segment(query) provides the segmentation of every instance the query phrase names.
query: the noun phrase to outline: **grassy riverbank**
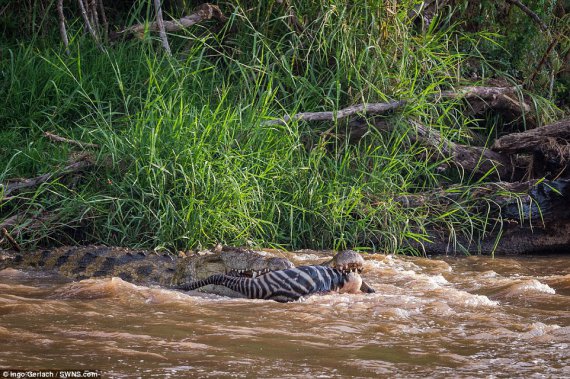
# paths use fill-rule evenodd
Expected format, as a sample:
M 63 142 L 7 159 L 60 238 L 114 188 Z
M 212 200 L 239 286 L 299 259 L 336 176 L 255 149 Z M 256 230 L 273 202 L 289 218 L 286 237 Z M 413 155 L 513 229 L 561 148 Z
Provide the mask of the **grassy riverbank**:
M 164 54 L 155 36 L 116 43 L 101 49 L 82 31 L 80 21 L 69 22 L 70 56 L 66 55 L 55 27 L 45 36 L 30 34 L 29 40 L 2 39 L 0 90 L 5 100 L 0 112 L 0 182 L 54 173 L 52 180 L 14 193 L 0 203 L 0 221 L 21 215 L 12 231 L 23 245 L 52 243 L 93 242 L 125 246 L 163 247 L 172 250 L 206 246 L 220 242 L 233 245 L 274 245 L 290 248 L 354 248 L 403 250 L 407 240 L 427 240 L 427 229 L 445 230 L 451 241 L 458 235 L 477 237 L 491 230 L 499 216 L 490 214 L 492 207 L 471 209 L 468 194 L 487 180 L 455 168 L 441 169 L 447 158 L 434 159 L 434 153 L 416 142 L 408 120 L 417 120 L 436 129 L 451 141 L 483 144 L 497 133 L 498 118 L 483 123 L 466 112 L 466 104 L 457 99 L 432 100 L 440 91 L 487 80 L 492 77 L 510 78 L 508 63 L 496 61 L 493 55 L 502 51 L 500 36 L 482 31 L 466 32 L 451 17 L 435 20 L 424 32 L 408 17 L 412 4 L 380 6 L 337 1 L 321 3 L 319 9 L 297 4 L 297 17 L 305 25 L 301 32 L 274 2 L 259 9 L 233 6 L 224 26 L 210 22 L 170 36 L 174 56 Z M 267 124 L 269 120 L 304 111 L 336 110 L 355 103 L 408 99 L 406 107 L 382 118 L 393 126 L 388 132 L 370 129 L 362 139 L 350 139 L 346 122 L 290 122 L 285 125 Z M 406 207 L 394 200 L 395 196 L 426 191 L 455 183 L 467 194 L 451 205 Z M 532 95 L 539 119 L 551 121 L 557 113 L 547 91 Z M 95 164 L 81 174 L 58 176 L 58 171 L 79 158 Z M 83 149 L 67 143 L 54 143 L 43 136 L 44 131 L 99 147 Z

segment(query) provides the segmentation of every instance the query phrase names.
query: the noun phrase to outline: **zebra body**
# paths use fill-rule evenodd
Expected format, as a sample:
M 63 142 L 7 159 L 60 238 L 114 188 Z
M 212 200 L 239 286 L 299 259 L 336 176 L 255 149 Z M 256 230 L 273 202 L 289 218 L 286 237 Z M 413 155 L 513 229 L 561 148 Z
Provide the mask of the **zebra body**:
M 302 266 L 294 268 L 270 272 L 254 278 L 240 277 L 234 277 L 221 274 L 212 275 L 206 279 L 175 287 L 177 289 L 189 291 L 211 284 L 221 285 L 240 293 L 250 299 L 259 299 L 274 300 L 280 302 L 288 302 L 297 300 L 301 297 L 316 293 L 334 291 L 338 290 L 342 292 L 358 292 L 362 283 L 360 275 L 356 272 L 344 272 L 334 268 L 322 266 Z

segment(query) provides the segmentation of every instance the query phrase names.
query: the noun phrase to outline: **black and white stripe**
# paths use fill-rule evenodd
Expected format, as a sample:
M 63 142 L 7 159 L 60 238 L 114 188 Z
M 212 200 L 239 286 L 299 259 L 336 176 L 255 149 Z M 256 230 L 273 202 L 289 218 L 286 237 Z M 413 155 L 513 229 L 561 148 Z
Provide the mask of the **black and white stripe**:
M 242 294 L 251 299 L 264 299 L 284 302 L 295 301 L 301 297 L 316 293 L 333 291 L 343 287 L 348 280 L 347 274 L 331 267 L 319 266 L 301 266 L 290 269 L 270 272 L 254 278 L 234 277 L 221 274 L 212 275 L 206 279 L 175 287 L 177 289 L 189 291 L 211 284 L 224 286 Z

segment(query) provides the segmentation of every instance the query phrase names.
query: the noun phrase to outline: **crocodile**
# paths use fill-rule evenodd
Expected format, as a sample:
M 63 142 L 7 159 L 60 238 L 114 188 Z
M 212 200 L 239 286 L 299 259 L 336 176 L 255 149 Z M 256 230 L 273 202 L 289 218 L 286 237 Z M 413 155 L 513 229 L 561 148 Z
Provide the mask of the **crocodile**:
M 253 278 L 243 277 L 236 277 L 223 274 L 216 274 L 202 280 L 195 281 L 182 285 L 174 286 L 175 289 L 187 291 L 197 289 L 212 284 L 224 286 L 251 299 L 274 300 L 280 302 L 288 302 L 297 300 L 302 297 L 317 293 L 336 291 L 343 293 L 359 293 L 363 287 L 367 293 L 375 291 L 367 285 L 363 286 L 363 281 L 360 275 L 362 271 L 364 260 L 359 254 L 350 250 L 339 252 L 332 260 L 321 265 L 303 266 L 282 270 L 272 271 Z
M 207 278 L 215 274 L 223 274 L 229 276 L 255 278 L 271 271 L 284 270 L 294 268 L 293 263 L 287 259 L 267 252 L 231 247 L 219 247 L 186 256 L 177 257 L 164 253 L 158 253 L 153 251 L 91 245 L 89 246 L 67 247 L 23 253 L 0 253 L 0 270 L 7 268 L 25 269 L 29 268 L 55 272 L 74 280 L 103 277 L 117 277 L 136 284 L 171 287 Z M 363 263 L 362 257 L 355 252 L 350 258 L 347 254 L 335 256 L 332 260 L 322 263 L 325 267 L 345 269 L 351 265 L 351 261 Z M 204 292 L 233 297 L 244 297 L 244 295 L 225 286 L 213 285 L 204 288 Z M 363 292 L 374 292 L 364 282 L 361 288 Z
M 0 270 L 6 268 L 29 269 L 29 268 L 56 272 L 71 279 L 78 280 L 102 277 L 118 277 L 126 281 L 138 284 L 154 284 L 165 286 L 180 284 L 206 277 L 213 274 L 222 272 L 229 275 L 254 277 L 268 271 L 292 268 L 293 264 L 287 259 L 245 249 L 224 247 L 215 252 L 209 250 L 196 254 L 180 257 L 174 257 L 169 254 L 163 254 L 152 251 L 91 245 L 75 247 L 63 247 L 51 250 L 39 250 L 34 252 L 10 254 L 4 253 L 0 258 Z

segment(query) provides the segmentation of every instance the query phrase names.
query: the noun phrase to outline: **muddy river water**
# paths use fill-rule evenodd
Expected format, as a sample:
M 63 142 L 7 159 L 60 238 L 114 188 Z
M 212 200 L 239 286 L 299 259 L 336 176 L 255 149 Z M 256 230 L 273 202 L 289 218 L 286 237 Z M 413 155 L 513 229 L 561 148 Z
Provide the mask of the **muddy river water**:
M 328 378 L 345 377 L 570 377 L 570 256 L 505 258 L 473 257 L 429 259 L 375 255 L 367 258 L 363 278 L 377 290 L 375 294 L 331 294 L 314 296 L 299 302 L 282 304 L 270 301 L 235 299 L 196 293 L 188 294 L 155 287 L 137 286 L 115 278 L 72 282 L 52 274 L 8 269 L 0 272 L 0 368 L 29 369 L 98 369 L 106 377 L 259 377 L 267 378 L 312 377 Z M 323 260 L 311 255 L 300 256 L 307 264 Z

